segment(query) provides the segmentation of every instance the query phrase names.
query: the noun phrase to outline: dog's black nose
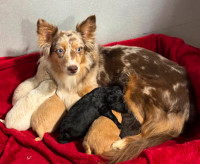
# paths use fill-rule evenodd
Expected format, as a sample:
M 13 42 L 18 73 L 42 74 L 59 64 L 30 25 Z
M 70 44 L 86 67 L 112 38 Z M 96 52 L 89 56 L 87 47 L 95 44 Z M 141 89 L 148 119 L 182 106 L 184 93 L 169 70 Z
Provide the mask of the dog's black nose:
M 74 65 L 70 66 L 69 65 L 68 70 L 72 73 L 76 73 L 78 69 L 78 67 Z

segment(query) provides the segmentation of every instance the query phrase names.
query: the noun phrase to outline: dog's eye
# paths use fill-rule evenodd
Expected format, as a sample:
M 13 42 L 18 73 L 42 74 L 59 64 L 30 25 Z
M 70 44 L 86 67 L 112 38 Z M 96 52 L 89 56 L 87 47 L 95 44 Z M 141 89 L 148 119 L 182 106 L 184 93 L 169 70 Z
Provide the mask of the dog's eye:
M 81 51 L 81 47 L 79 47 L 78 49 L 77 47 L 77 52 L 80 52 Z
M 58 49 L 55 51 L 59 54 L 61 54 L 65 51 L 61 48 L 59 49 Z

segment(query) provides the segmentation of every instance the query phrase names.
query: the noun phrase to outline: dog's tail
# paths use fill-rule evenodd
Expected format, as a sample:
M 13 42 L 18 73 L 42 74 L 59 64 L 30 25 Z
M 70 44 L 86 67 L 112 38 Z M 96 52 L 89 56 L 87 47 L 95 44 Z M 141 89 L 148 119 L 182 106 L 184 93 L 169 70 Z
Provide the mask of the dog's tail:
M 4 125 L 5 124 L 5 120 L 0 119 L 0 123 L 1 121 Z
M 136 157 L 145 149 L 149 147 L 155 146 L 160 144 L 164 142 L 173 138 L 171 135 L 167 134 L 161 134 L 157 136 L 153 136 L 146 138 L 136 138 L 133 140 L 129 142 L 128 142 L 126 146 L 120 150 L 112 150 L 103 154 L 103 158 L 105 158 L 109 160 L 110 161 L 108 163 L 112 164 L 129 160 Z

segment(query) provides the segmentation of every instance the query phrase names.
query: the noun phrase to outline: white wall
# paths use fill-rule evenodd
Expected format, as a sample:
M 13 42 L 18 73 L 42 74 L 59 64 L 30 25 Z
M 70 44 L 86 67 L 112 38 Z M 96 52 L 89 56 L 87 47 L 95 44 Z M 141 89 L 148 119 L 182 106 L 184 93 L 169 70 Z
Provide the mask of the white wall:
M 61 28 L 66 30 L 75 29 L 75 25 L 83 20 L 92 14 L 95 14 L 97 18 L 97 42 L 101 44 L 143 36 L 152 33 L 163 33 L 172 36 L 183 38 L 187 43 L 200 48 L 200 0 L 56 0 L 0 0 L 0 56 L 14 56 L 28 53 L 38 51 L 37 45 L 36 24 L 38 18 L 43 18 Z

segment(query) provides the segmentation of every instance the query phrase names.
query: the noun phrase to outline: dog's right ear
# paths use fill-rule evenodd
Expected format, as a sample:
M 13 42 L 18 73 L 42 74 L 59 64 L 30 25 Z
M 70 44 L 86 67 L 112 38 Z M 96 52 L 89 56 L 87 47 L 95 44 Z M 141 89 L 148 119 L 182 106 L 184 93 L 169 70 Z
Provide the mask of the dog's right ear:
M 53 38 L 57 32 L 58 30 L 58 28 L 57 27 L 50 24 L 44 20 L 42 19 L 38 19 L 37 24 L 37 33 L 39 37 L 39 46 L 41 47 L 45 47 L 43 46 L 48 45 L 50 46 L 52 42 Z

